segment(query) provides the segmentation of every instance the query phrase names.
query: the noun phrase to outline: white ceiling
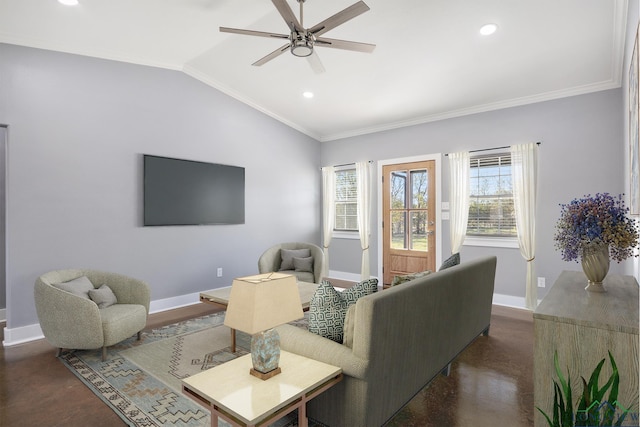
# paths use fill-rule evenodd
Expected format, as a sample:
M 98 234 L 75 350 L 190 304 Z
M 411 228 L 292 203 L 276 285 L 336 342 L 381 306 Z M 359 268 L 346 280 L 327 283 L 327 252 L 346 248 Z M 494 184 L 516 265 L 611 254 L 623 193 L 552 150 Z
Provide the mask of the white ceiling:
M 251 64 L 284 44 L 282 40 L 218 32 L 220 26 L 287 34 L 287 27 L 270 0 L 80 0 L 80 6 L 62 6 L 55 0 L 0 0 L 0 42 L 61 51 L 182 71 L 246 103 L 320 141 L 326 141 L 457 116 L 612 88 L 620 87 L 628 0 L 364 0 L 371 10 L 322 35 L 326 37 L 377 44 L 372 54 L 317 47 L 317 52 L 327 72 L 315 74 L 305 58 L 297 58 L 287 52 L 258 68 Z M 304 27 L 312 26 L 356 2 L 352 0 L 307 0 L 304 6 Z M 498 32 L 489 37 L 479 35 L 479 27 L 488 22 L 499 24 Z M 297 16 L 299 5 L 295 0 L 287 0 Z M 305 100 L 302 91 L 313 91 L 316 97 Z

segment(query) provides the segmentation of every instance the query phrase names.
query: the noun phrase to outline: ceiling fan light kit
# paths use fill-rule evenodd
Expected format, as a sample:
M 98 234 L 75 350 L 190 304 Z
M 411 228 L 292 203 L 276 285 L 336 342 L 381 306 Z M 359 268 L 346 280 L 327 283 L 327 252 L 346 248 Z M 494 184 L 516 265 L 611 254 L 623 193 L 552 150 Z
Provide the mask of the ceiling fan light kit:
M 363 1 L 359 1 L 310 28 L 306 29 L 303 26 L 303 5 L 306 0 L 297 0 L 300 5 L 299 20 L 295 15 L 286 0 L 271 0 L 289 28 L 290 34 L 269 33 L 259 31 L 220 27 L 221 32 L 273 38 L 288 39 L 288 43 L 255 62 L 251 65 L 260 66 L 289 50 L 296 57 L 307 57 L 311 66 L 317 74 L 323 72 L 324 68 L 314 51 L 315 46 L 371 53 L 376 46 L 372 44 L 325 38 L 319 37 L 324 33 L 352 19 L 369 10 L 369 8 Z

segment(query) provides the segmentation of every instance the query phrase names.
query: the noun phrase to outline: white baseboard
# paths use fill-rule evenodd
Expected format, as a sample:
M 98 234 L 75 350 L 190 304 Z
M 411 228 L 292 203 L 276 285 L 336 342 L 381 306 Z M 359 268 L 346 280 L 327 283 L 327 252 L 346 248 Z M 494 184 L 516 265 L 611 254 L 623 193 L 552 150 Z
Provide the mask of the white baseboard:
M 15 328 L 4 328 L 4 335 L 3 346 L 8 347 L 44 338 L 42 331 L 39 324 L 34 324 Z
M 199 297 L 199 292 L 190 294 L 167 298 L 159 300 L 151 301 L 149 310 L 150 314 L 156 313 L 178 308 L 187 306 L 195 304 L 200 302 Z
M 4 347 L 8 347 L 40 339 L 44 338 L 39 323 L 15 328 L 4 328 L 4 339 L 2 343 Z M 150 313 L 156 313 L 178 308 L 199 303 L 199 293 L 193 293 L 184 295 L 152 301 L 150 304 Z M 507 295 L 498 294 L 494 294 L 493 304 L 516 308 L 525 309 L 525 298 Z M 360 274 L 330 271 L 330 277 L 343 280 L 356 281 L 360 281 Z M 1 309 L 0 314 L 6 314 L 6 309 Z
M 2 343 L 4 347 L 9 347 L 44 338 L 42 331 L 39 324 L 34 324 L 15 328 L 4 328 L 4 339 Z M 159 300 L 151 301 L 150 306 L 150 313 L 156 313 L 199 303 L 199 293 L 193 293 L 191 294 L 183 295 Z M 0 313 L 6 312 L 5 308 Z

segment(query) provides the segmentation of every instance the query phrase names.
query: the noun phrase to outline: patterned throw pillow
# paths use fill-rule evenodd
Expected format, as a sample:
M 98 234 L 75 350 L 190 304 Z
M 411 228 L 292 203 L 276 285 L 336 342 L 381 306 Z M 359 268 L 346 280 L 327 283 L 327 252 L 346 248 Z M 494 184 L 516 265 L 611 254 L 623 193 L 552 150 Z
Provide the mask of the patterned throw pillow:
M 456 265 L 460 264 L 460 255 L 459 253 L 455 253 L 445 260 L 440 267 L 439 271 Z
M 429 275 L 431 272 L 430 270 L 426 270 L 426 271 L 404 275 L 400 275 L 394 276 L 394 278 L 390 286 L 395 286 L 409 281 Z
M 347 311 L 350 305 L 355 304 L 358 298 L 373 293 L 377 291 L 377 279 L 369 279 L 341 292 L 336 291 L 328 280 L 323 280 L 316 290 L 310 302 L 308 331 L 337 342 L 342 343 L 343 339 L 344 324 Z

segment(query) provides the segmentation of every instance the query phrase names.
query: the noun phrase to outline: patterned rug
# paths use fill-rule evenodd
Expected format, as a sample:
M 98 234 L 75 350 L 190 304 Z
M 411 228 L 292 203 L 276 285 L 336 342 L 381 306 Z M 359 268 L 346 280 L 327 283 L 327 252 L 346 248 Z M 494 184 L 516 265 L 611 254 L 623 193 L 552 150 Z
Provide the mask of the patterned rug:
M 103 363 L 101 359 L 101 349 L 64 352 L 59 358 L 74 374 L 108 405 L 130 426 L 178 426 L 190 427 L 211 426 L 210 415 L 208 410 L 182 394 L 181 387 L 182 379 L 248 353 L 250 337 L 242 332 L 237 332 L 237 353 L 230 352 L 230 329 L 223 325 L 225 312 L 221 312 L 170 325 L 148 332 L 143 332 L 141 342 L 133 337 L 108 349 L 108 359 Z M 279 427 L 297 427 L 297 414 L 295 412 L 273 424 Z M 292 324 L 306 328 L 307 317 Z M 220 426 L 230 426 L 225 421 L 220 420 Z

